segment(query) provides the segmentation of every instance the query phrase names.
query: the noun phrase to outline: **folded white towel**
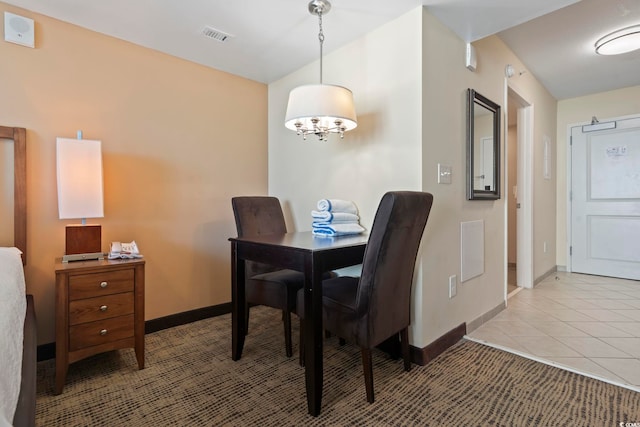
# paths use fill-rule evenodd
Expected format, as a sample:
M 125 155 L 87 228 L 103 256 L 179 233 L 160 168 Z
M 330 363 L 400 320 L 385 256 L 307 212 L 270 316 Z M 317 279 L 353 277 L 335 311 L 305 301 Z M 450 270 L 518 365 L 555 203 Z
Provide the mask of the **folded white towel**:
M 341 224 L 359 224 L 359 222 L 357 221 L 313 221 L 312 223 L 312 227 L 319 227 L 336 225 Z
M 323 226 L 316 226 L 312 227 L 312 232 L 314 235 L 325 236 L 337 236 L 359 234 L 363 233 L 365 230 L 363 227 L 356 223 L 347 223 L 343 224 L 335 224 Z
M 315 210 L 311 212 L 314 223 L 315 221 L 334 222 L 359 222 L 359 216 L 355 214 L 342 212 L 316 211 Z
M 346 213 L 356 214 L 358 213 L 356 205 L 351 201 L 342 200 L 336 199 L 320 199 L 317 204 L 317 211 L 341 212 Z

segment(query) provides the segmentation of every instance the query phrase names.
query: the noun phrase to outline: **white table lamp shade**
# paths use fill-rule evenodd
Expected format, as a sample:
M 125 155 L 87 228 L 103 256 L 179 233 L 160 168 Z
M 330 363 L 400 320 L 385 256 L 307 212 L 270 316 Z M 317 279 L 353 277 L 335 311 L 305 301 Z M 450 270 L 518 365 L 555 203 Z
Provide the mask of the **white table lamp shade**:
M 57 186 L 59 215 L 59 219 L 98 218 L 104 217 L 103 198 L 103 182 L 101 148 L 101 141 L 57 138 L 56 144 L 57 154 Z

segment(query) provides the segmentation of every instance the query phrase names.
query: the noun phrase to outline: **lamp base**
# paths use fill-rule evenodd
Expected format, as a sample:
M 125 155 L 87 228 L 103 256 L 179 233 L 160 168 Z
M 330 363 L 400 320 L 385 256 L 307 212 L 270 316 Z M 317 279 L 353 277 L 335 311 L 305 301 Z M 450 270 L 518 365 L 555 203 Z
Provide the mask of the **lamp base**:
M 63 262 L 99 259 L 104 259 L 104 254 L 101 249 L 101 225 L 67 225 L 65 231 L 66 238 L 65 241 L 65 254 L 63 257 Z

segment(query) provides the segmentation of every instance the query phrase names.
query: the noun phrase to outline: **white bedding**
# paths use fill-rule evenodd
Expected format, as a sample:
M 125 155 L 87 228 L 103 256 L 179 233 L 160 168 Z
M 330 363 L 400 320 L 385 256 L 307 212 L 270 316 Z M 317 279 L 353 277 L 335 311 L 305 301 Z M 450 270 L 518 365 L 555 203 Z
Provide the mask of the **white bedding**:
M 25 282 L 20 249 L 14 248 L 0 247 L 0 426 L 4 427 L 12 425 L 19 394 L 22 371 L 22 361 L 24 330 L 24 325 L 26 309 Z

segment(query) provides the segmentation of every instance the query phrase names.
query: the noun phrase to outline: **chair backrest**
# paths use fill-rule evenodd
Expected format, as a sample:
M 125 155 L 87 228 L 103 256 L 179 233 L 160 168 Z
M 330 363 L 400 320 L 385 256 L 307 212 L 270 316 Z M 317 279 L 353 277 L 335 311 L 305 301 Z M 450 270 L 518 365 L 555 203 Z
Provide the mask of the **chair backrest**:
M 232 198 L 232 205 L 234 213 L 238 237 L 242 237 L 269 234 L 279 234 L 287 232 L 286 225 L 282 209 L 278 198 L 266 196 L 244 196 Z
M 249 236 L 286 233 L 287 231 L 283 212 L 278 198 L 266 196 L 241 196 L 232 198 L 232 204 L 238 237 L 245 237 Z M 247 262 L 247 277 L 254 275 L 277 270 L 267 265 L 251 262 Z
M 386 193 L 381 200 L 374 219 L 364 257 L 362 271 L 357 294 L 356 309 L 364 323 L 360 325 L 362 336 L 371 347 L 376 345 L 410 325 L 411 290 L 416 260 L 422 237 L 433 202 L 433 194 L 422 192 L 401 191 Z

